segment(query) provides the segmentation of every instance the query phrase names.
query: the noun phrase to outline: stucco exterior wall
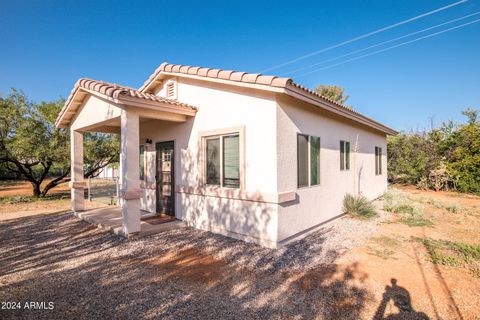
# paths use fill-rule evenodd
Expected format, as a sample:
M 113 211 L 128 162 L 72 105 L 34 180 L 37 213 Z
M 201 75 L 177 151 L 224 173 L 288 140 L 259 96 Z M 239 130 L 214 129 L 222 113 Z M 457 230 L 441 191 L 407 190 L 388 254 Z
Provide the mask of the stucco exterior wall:
M 278 138 L 277 143 L 278 154 L 277 163 L 279 192 L 296 190 L 298 200 L 279 205 L 278 220 L 278 241 L 284 240 L 302 234 L 301 233 L 341 214 L 343 197 L 347 193 L 355 194 L 359 192 L 368 198 L 373 199 L 381 195 L 387 188 L 386 146 L 386 135 L 336 116 L 329 115 L 315 107 L 287 97 L 279 97 L 277 109 Z M 320 159 L 320 185 L 300 188 L 297 187 L 297 133 L 307 134 L 320 137 L 321 142 Z M 340 171 L 340 140 L 350 141 L 350 171 Z M 375 146 L 382 147 L 382 175 L 375 175 Z
M 249 241 L 254 241 L 269 246 L 276 243 L 277 231 L 277 204 L 262 201 L 257 202 L 250 199 L 264 199 L 268 195 L 277 195 L 277 162 L 276 111 L 277 105 L 273 93 L 255 91 L 190 79 L 178 78 L 176 85 L 177 100 L 199 107 L 196 116 L 184 123 L 175 123 L 153 120 L 141 121 L 140 130 L 140 142 L 150 139 L 154 142 L 146 148 L 146 168 L 145 196 L 142 200 L 142 209 L 155 212 L 155 143 L 174 140 L 175 144 L 175 184 L 177 188 L 175 207 L 176 217 L 185 221 L 191 226 L 224 234 Z M 202 154 L 200 143 L 203 132 L 243 127 L 245 145 L 244 156 L 245 161 L 244 186 L 243 192 L 249 194 L 249 200 L 199 194 L 196 190 L 203 188 L 202 181 L 203 167 L 200 162 Z M 155 93 L 160 96 L 166 96 L 164 88 Z M 184 191 L 189 188 L 194 191 Z
M 199 107 L 196 116 L 184 122 L 171 122 L 140 117 L 139 142 L 145 146 L 145 177 L 141 184 L 143 195 L 140 204 L 142 210 L 156 213 L 156 143 L 170 141 L 175 143 L 174 169 L 175 173 L 175 216 L 191 226 L 272 247 L 278 243 L 298 237 L 342 213 L 342 200 L 346 193 L 361 193 L 371 200 L 379 196 L 387 189 L 386 138 L 384 134 L 281 94 L 181 77 L 166 79 L 175 81 L 175 96 L 179 101 Z M 240 156 L 243 160 L 241 189 L 217 188 L 213 191 L 203 183 L 203 156 L 202 137 L 214 131 L 222 131 L 226 133 L 240 132 L 244 147 L 240 149 Z M 297 188 L 297 133 L 321 137 L 320 162 L 320 185 Z M 91 96 L 84 104 L 83 109 L 72 123 L 72 129 L 87 129 L 103 123 L 111 125 L 120 117 L 122 109 L 98 98 Z M 350 170 L 340 171 L 340 140 L 350 141 Z M 382 175 L 375 175 L 375 146 L 382 147 Z M 282 196 L 295 193 L 295 200 L 281 203 Z M 165 87 L 160 86 L 155 94 L 166 97 Z M 152 139 L 152 144 L 145 144 L 146 139 Z
M 122 110 L 118 107 L 106 101 L 101 99 L 94 96 L 89 96 L 85 102 L 81 110 L 77 115 L 73 121 L 71 127 L 74 130 L 82 129 L 87 128 L 90 126 L 97 126 L 100 124 L 108 122 L 120 117 Z

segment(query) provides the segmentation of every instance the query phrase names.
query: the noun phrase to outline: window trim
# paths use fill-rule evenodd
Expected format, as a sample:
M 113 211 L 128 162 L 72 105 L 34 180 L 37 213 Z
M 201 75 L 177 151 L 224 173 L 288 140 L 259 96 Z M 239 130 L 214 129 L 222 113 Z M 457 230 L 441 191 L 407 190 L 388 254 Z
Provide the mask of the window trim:
M 296 169 L 297 175 L 297 189 L 300 189 L 321 186 L 321 171 L 322 173 L 321 166 L 321 149 L 322 151 L 321 142 L 321 137 L 319 136 L 302 133 L 298 132 L 296 137 L 297 151 L 297 171 Z M 308 179 L 307 185 L 299 186 L 299 147 L 298 140 L 299 136 L 303 136 L 307 137 L 307 181 Z M 312 185 L 311 177 L 312 173 L 311 162 L 311 138 L 313 137 L 319 139 L 319 154 L 318 152 L 319 168 L 320 174 L 318 183 Z
M 245 189 L 245 127 L 240 125 L 239 127 L 235 127 L 199 132 L 198 136 L 199 138 L 198 146 L 199 150 L 199 170 L 201 186 L 206 188 L 215 189 L 237 190 L 244 191 Z M 220 185 L 213 185 L 207 184 L 206 165 L 207 165 L 206 148 L 206 141 L 217 137 L 228 136 L 231 135 L 239 135 L 239 181 L 240 179 L 238 188 L 227 187 L 223 186 L 223 152 L 220 152 Z M 220 147 L 223 151 L 223 139 L 220 139 Z
M 340 171 L 350 171 L 351 167 L 351 156 L 350 158 L 351 152 L 351 145 L 350 141 L 344 140 L 340 140 L 339 155 L 340 153 Z M 349 153 L 345 152 L 347 144 L 348 144 L 348 152 Z M 343 145 L 343 157 L 342 154 L 342 143 Z M 342 166 L 342 158 L 343 160 L 343 169 Z

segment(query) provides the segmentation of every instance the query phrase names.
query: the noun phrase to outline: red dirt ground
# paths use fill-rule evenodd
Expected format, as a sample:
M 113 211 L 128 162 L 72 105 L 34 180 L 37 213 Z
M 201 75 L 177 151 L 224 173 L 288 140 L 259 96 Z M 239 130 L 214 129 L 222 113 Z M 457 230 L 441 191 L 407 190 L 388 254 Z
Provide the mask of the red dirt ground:
M 480 242 L 480 198 L 476 196 L 447 192 L 422 191 L 410 186 L 398 188 L 409 193 L 415 198 L 421 199 L 430 198 L 443 203 L 456 204 L 461 208 L 457 214 L 427 204 L 423 204 L 424 217 L 429 219 L 435 224 L 431 227 L 412 227 L 393 221 L 383 224 L 380 233 L 363 246 L 356 248 L 346 256 L 342 258 L 341 263 L 350 263 L 354 260 L 358 265 L 358 270 L 367 275 L 364 283 L 370 292 L 374 294 L 375 298 L 365 309 L 366 318 L 373 317 L 384 294 L 390 292 L 392 285 L 392 279 L 396 279 L 396 286 L 402 287 L 408 291 L 413 309 L 426 314 L 432 319 L 480 319 L 480 276 L 464 268 L 433 264 L 429 255 L 423 244 L 412 240 L 412 237 L 429 238 L 461 242 L 478 246 Z M 386 314 L 394 314 L 398 312 L 393 300 L 389 300 L 386 306 Z
M 480 319 L 480 276 L 463 266 L 449 266 L 433 264 L 431 258 L 423 244 L 411 238 L 416 237 L 453 241 L 476 245 L 480 245 L 480 197 L 449 192 L 420 191 L 412 187 L 397 187 L 419 200 L 426 199 L 448 204 L 457 204 L 460 208 L 458 212 L 454 213 L 429 203 L 421 202 L 424 217 L 432 221 L 434 226 L 410 227 L 401 223 L 395 215 L 390 220 L 383 223 L 379 232 L 370 239 L 341 258 L 337 263 L 340 271 L 325 280 L 325 272 L 320 268 L 302 274 L 290 275 L 289 281 L 297 283 L 300 288 L 307 291 L 319 286 L 326 281 L 334 281 L 339 277 L 349 281 L 356 282 L 358 286 L 367 290 L 370 297 L 362 311 L 362 319 L 383 319 L 389 316 L 393 319 L 399 319 L 399 307 L 409 305 L 412 309 L 412 315 L 426 315 L 432 319 Z M 184 281 L 203 282 L 207 286 L 215 285 L 223 274 L 231 271 L 226 263 L 193 248 L 175 252 L 141 262 L 153 267 L 162 268 L 172 277 L 182 277 Z M 69 199 L 21 204 L 2 204 L 0 210 L 0 221 L 6 217 L 33 215 L 68 210 Z M 27 183 L 19 186 L 1 186 L 0 196 L 17 192 L 29 192 Z M 343 308 L 350 297 L 340 298 L 338 303 L 343 304 L 338 308 Z

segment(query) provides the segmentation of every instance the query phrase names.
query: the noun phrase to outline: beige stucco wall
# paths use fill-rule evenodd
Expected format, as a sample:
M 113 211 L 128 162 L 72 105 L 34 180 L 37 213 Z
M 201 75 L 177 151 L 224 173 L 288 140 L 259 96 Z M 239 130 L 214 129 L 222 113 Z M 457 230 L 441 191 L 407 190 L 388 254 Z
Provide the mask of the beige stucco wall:
M 337 216 L 342 213 L 342 201 L 345 194 L 350 193 L 354 194 L 359 192 L 368 198 L 373 199 L 381 195 L 387 188 L 386 147 L 386 135 L 341 118 L 327 114 L 313 106 L 285 97 L 279 97 L 277 109 L 278 137 L 277 142 L 278 154 L 277 163 L 279 192 L 296 190 L 297 201 L 280 205 L 278 215 L 278 241 L 284 240 Z M 297 133 L 307 134 L 320 137 L 321 141 L 320 162 L 320 185 L 301 188 L 297 188 Z M 349 141 L 351 150 L 350 159 L 350 171 L 340 171 L 340 140 Z M 375 146 L 382 147 L 382 175 L 375 175 Z
M 146 175 L 142 185 L 144 196 L 140 201 L 142 210 L 156 212 L 155 169 L 156 153 L 155 146 L 156 142 L 175 141 L 175 184 L 177 188 L 175 203 L 175 216 L 191 226 L 274 247 L 280 241 L 294 238 L 328 220 L 342 214 L 342 200 L 346 193 L 360 193 L 372 199 L 381 195 L 387 188 L 386 165 L 386 135 L 340 117 L 329 114 L 313 106 L 285 96 L 268 92 L 185 78 L 176 78 L 176 91 L 178 100 L 198 107 L 197 115 L 186 122 L 172 122 L 140 118 L 140 143 L 144 145 L 146 138 L 154 142 L 145 148 Z M 240 196 L 227 197 L 223 194 L 203 192 L 200 136 L 209 131 L 224 130 L 228 133 L 229 128 L 242 128 L 245 150 L 240 152 L 244 159 L 244 181 Z M 319 186 L 297 188 L 297 132 L 321 137 L 321 182 Z M 91 96 L 71 126 L 74 130 L 109 122 L 121 116 L 121 109 L 105 101 Z M 351 146 L 351 167 L 349 171 L 339 171 L 339 146 L 340 140 L 349 141 Z M 383 175 L 375 176 L 375 146 L 381 147 L 383 152 Z M 277 205 L 278 194 L 296 192 L 296 200 Z M 161 86 L 156 94 L 165 97 L 165 91 Z
M 243 127 L 246 148 L 244 152 L 245 166 L 244 192 L 248 192 L 251 198 L 264 198 L 277 193 L 277 171 L 276 104 L 274 94 L 265 92 L 249 91 L 233 86 L 228 86 L 190 79 L 179 78 L 176 87 L 179 101 L 199 107 L 195 118 L 183 123 L 174 123 L 152 120 L 141 122 L 140 137 L 141 144 L 148 138 L 154 141 L 147 151 L 147 172 L 146 179 L 151 183 L 155 183 L 155 143 L 165 141 L 175 140 L 175 185 L 182 187 L 202 188 L 199 143 L 201 134 L 207 131 Z M 243 239 L 262 243 L 270 246 L 276 242 L 277 230 L 277 205 L 272 203 L 233 199 L 195 194 L 196 192 L 176 192 L 176 216 L 194 227 L 221 233 Z M 142 206 L 144 210 L 155 211 L 155 190 L 146 188 Z M 160 89 L 156 94 L 160 96 L 165 96 L 164 90 Z
M 97 126 L 103 123 L 107 123 L 111 121 L 120 117 L 122 110 L 118 107 L 107 101 L 101 99 L 94 96 L 89 96 L 73 121 L 70 127 L 74 130 L 84 129 L 93 126 Z

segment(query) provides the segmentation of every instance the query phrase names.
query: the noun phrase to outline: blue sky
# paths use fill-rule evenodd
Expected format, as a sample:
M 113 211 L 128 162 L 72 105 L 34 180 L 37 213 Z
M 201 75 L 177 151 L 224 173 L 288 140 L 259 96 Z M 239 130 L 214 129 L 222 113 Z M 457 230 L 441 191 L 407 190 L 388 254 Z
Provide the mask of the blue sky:
M 300 56 L 455 2 L 455 0 L 423 1 L 398 0 L 368 1 L 190 1 L 18 1 L 1 0 L 0 5 L 0 92 L 6 95 L 12 87 L 23 90 L 30 98 L 38 101 L 67 97 L 77 78 L 86 77 L 139 87 L 163 60 L 178 64 L 197 65 L 253 72 L 257 72 Z M 293 77 L 297 82 L 312 88 L 319 84 L 333 84 L 343 86 L 351 97 L 348 102 L 361 112 L 399 130 L 420 129 L 428 126 L 432 117 L 435 123 L 450 119 L 463 120 L 460 111 L 467 107 L 480 107 L 480 22 L 447 33 L 379 54 L 297 78 Z M 351 44 L 269 72 L 273 74 L 284 75 L 289 71 L 472 13 L 480 11 L 480 0 L 471 0 L 447 10 Z M 476 16 L 462 22 L 480 18 Z M 463 23 L 459 22 L 442 29 Z

